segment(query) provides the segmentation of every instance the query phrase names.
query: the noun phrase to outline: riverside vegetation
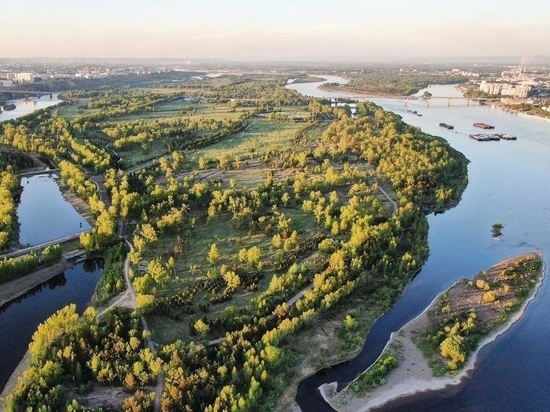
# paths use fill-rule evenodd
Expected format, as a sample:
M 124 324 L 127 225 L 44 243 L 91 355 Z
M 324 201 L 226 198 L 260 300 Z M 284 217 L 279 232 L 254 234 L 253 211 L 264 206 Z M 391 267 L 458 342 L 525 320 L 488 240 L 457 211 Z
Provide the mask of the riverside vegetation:
M 471 352 L 477 348 L 479 342 L 507 320 L 522 304 L 542 273 L 542 256 L 536 252 L 506 261 L 478 274 L 470 281 L 462 280 L 442 295 L 428 315 L 430 320 L 428 328 L 417 343 L 430 360 L 430 364 L 436 376 L 460 369 L 468 359 Z
M 393 369 L 411 367 L 413 379 L 420 379 L 420 370 L 429 365 L 435 378 L 455 375 L 462 369 L 481 342 L 509 320 L 525 302 L 529 295 L 539 282 L 543 275 L 543 267 L 542 254 L 533 252 L 509 259 L 479 273 L 471 280 L 461 279 L 438 297 L 436 301 L 420 316 L 403 327 L 392 339 L 378 360 L 354 381 L 349 387 L 355 396 L 362 396 L 385 383 L 387 376 Z M 418 361 L 411 353 L 403 348 L 408 345 L 407 340 L 411 340 L 423 353 L 425 360 Z M 391 385 L 404 384 L 408 377 L 403 374 L 401 378 L 392 379 Z M 427 385 L 424 390 L 431 389 Z M 425 318 L 425 322 L 418 319 Z
M 447 209 L 458 201 L 466 183 L 466 159 L 441 139 L 425 134 L 371 103 L 359 103 L 354 118 L 347 108 L 331 108 L 327 101 L 308 99 L 285 87 L 286 77 L 258 76 L 159 84 L 150 87 L 72 91 L 64 95 L 65 103 L 1 125 L 0 142 L 25 152 L 39 153 L 58 167 L 63 182 L 88 203 L 96 219 L 92 232 L 81 235 L 81 244 L 89 253 L 108 253 L 110 266 L 98 288 L 97 302 L 104 302 L 124 287 L 121 262 L 127 252 L 118 239 L 119 227 L 134 246 L 128 254 L 132 282 L 137 295 L 137 313 L 116 309 L 99 318 L 92 307 L 79 317 L 73 307 L 64 308 L 38 328 L 30 346 L 31 364 L 8 399 L 8 411 L 39 410 L 107 410 L 103 405 L 89 405 L 89 392 L 101 392 L 102 386 L 119 386 L 127 392 L 116 408 L 128 411 L 154 410 L 152 383 L 161 378 L 162 396 L 157 400 L 161 411 L 200 411 L 273 410 L 301 356 L 292 345 L 308 336 L 314 323 L 323 322 L 346 307 L 357 295 L 380 303 L 369 311 L 374 317 L 394 301 L 428 255 L 426 211 Z M 342 339 L 354 336 L 353 317 L 343 322 Z M 102 196 L 95 183 L 100 175 L 109 197 Z M 144 338 L 151 338 L 159 347 L 156 353 L 146 347 Z M 145 315 L 151 332 L 142 329 L 138 315 Z

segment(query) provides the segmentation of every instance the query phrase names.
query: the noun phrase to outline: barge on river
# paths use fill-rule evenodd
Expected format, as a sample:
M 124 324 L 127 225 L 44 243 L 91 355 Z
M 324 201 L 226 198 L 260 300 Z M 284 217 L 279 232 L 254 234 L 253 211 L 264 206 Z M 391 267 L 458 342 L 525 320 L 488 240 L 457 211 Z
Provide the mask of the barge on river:
M 484 129 L 494 129 L 495 127 L 495 126 L 487 124 L 488 123 L 479 122 L 475 122 L 477 123 L 473 123 L 473 126 Z
M 495 133 L 494 135 L 501 139 L 506 140 L 517 140 L 517 137 L 509 134 Z
M 475 140 L 480 141 L 499 141 L 500 139 L 499 137 L 494 134 L 487 134 L 481 133 L 483 134 L 470 134 L 469 137 Z

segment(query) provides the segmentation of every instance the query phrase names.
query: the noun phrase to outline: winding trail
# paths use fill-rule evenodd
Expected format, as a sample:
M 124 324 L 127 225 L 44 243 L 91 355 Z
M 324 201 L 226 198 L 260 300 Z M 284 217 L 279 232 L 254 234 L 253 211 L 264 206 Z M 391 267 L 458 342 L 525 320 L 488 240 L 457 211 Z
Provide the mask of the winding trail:
M 126 285 L 126 290 L 122 292 L 117 296 L 112 299 L 106 307 L 98 312 L 98 317 L 104 316 L 106 312 L 115 307 L 120 307 L 130 309 L 135 311 L 137 307 L 136 293 L 129 275 L 130 265 L 128 254 L 124 262 L 123 273 Z M 162 369 L 157 378 L 157 383 L 155 387 L 155 399 L 154 412 L 160 411 L 161 397 L 164 390 L 164 370 Z M 110 203 L 107 195 L 107 191 L 104 185 L 104 180 L 102 176 L 93 176 L 92 179 L 97 186 L 101 199 L 107 207 Z M 124 222 L 120 219 L 118 223 L 118 227 L 117 232 L 119 237 L 123 239 L 129 247 L 131 253 L 134 249 L 132 243 L 124 237 Z M 146 339 L 147 345 L 153 354 L 157 355 L 158 344 L 151 339 L 149 333 Z M 141 320 L 144 331 L 150 332 L 150 329 L 145 318 L 141 315 Z
M 392 205 L 394 210 L 394 214 L 397 211 L 398 207 L 397 203 L 393 200 L 385 190 L 379 185 L 378 184 L 378 188 L 380 191 L 387 199 Z

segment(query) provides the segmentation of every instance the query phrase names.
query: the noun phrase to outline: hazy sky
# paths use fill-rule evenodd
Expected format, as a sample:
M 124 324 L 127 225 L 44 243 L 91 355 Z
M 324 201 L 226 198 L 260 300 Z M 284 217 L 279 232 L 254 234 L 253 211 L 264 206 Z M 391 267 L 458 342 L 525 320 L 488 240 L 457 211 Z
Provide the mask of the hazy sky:
M 249 60 L 312 59 L 341 57 L 362 59 L 372 56 L 486 56 L 550 54 L 550 2 L 546 0 L 462 0 L 277 0 L 232 0 L 12 0 L 3 2 L 0 8 L 2 33 L 0 44 L 0 57 L 153 57 L 242 59 Z

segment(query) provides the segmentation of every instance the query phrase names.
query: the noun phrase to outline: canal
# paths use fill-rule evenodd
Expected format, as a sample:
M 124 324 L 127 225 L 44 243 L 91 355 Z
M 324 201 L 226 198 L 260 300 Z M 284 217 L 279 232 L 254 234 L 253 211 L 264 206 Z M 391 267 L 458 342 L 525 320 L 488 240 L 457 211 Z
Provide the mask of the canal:
M 33 334 L 37 326 L 58 310 L 71 303 L 75 303 L 79 312 L 83 311 L 89 303 L 102 272 L 103 264 L 102 259 L 89 259 L 78 263 L 10 301 L 0 306 L 0 359 L 0 389 L 4 387 L 12 373 L 23 357 Z M 23 177 L 21 183 L 23 190 L 17 212 L 20 229 L 19 244 L 32 246 L 90 229 L 90 225 L 63 197 L 54 175 L 46 173 L 29 177 Z M 0 121 L 23 116 L 37 110 L 58 103 L 57 99 L 50 100 L 48 96 L 32 104 L 27 101 L 14 101 L 18 108 L 0 115 Z

